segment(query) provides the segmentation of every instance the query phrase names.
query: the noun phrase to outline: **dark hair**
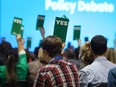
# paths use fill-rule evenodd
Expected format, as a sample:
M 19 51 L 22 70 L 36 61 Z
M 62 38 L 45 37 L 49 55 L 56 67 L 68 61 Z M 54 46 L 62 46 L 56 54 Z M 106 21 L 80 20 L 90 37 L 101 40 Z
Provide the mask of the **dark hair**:
M 12 45 L 8 42 L 7 41 L 3 41 L 1 44 L 4 50 L 5 49 L 12 49 Z
M 50 57 L 55 57 L 57 55 L 61 54 L 62 48 L 62 43 L 61 39 L 56 36 L 49 36 L 44 39 L 43 40 L 41 43 L 41 47 L 42 47 L 44 51 L 45 49 L 48 53 Z
M 75 57 L 78 61 L 79 60 L 79 56 L 80 46 L 76 48 L 75 51 Z
M 100 55 L 104 54 L 107 50 L 107 40 L 104 36 L 100 35 L 97 35 L 93 37 L 90 43 L 91 47 L 92 50 L 94 54 Z
M 10 43 L 6 41 L 2 41 L 2 43 L 0 45 L 0 65 L 5 65 L 6 64 L 6 60 L 7 58 L 6 57 L 8 53 L 8 51 L 12 49 L 12 47 Z
M 35 56 L 38 58 L 38 54 L 39 50 L 40 47 L 35 47 L 34 52 Z
M 16 82 L 16 65 L 14 65 L 15 58 L 14 55 L 9 55 L 6 65 L 7 67 L 7 78 L 8 82 Z
M 40 47 L 41 49 L 41 44 L 42 40 L 40 40 L 39 46 L 35 47 L 34 52 L 35 55 L 38 59 L 38 54 Z
M 16 64 L 18 60 L 18 54 L 16 49 L 10 49 L 12 50 L 8 50 L 6 54 L 8 55 L 6 55 L 7 59 L 6 63 L 7 73 L 7 78 L 8 82 L 16 82 L 17 75 L 16 74 Z
M 71 48 L 67 48 L 64 53 L 66 56 L 67 57 L 69 58 L 67 59 L 73 59 L 75 57 L 75 53 L 73 49 Z
M 3 50 L 1 43 L 0 45 L 0 53 L 2 53 L 2 48 Z
M 27 61 L 28 63 L 35 60 L 36 58 L 36 56 L 31 52 L 27 49 L 25 49 Z

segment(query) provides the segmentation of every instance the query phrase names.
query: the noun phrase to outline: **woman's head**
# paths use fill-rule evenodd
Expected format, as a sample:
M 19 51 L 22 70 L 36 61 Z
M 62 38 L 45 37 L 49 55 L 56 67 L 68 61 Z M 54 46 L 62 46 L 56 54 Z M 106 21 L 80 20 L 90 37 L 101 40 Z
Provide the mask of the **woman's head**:
M 92 63 L 94 59 L 94 57 L 91 51 L 90 44 L 89 42 L 85 43 L 81 48 L 81 52 L 80 56 L 84 63 L 87 65 Z

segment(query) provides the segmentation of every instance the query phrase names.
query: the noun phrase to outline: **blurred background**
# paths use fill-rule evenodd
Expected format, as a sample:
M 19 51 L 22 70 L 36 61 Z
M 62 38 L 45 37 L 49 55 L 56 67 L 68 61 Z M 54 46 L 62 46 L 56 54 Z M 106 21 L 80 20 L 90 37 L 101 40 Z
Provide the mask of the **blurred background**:
M 23 37 L 25 40 L 25 42 L 29 36 L 30 37 L 32 38 L 31 48 L 28 50 L 33 51 L 35 47 L 39 45 L 39 43 L 42 38 L 39 30 L 36 30 L 36 26 L 37 18 L 38 15 L 45 15 L 45 20 L 44 24 L 45 32 L 45 37 L 49 35 L 53 35 L 55 20 L 56 17 L 63 17 L 64 14 L 69 20 L 69 22 L 68 29 L 66 39 L 66 44 L 70 42 L 70 44 L 74 46 L 76 49 L 77 45 L 78 47 L 77 40 L 73 40 L 73 33 L 74 25 L 81 25 L 81 33 L 80 35 L 82 43 L 85 43 L 85 40 L 91 40 L 91 38 L 95 35 L 100 34 L 105 36 L 108 40 L 108 47 L 110 48 L 114 48 L 114 41 L 116 38 L 116 1 L 114 0 L 0 0 L 0 42 L 2 38 L 5 38 L 5 40 L 11 43 L 13 47 L 17 47 L 16 41 L 14 35 L 11 35 L 11 30 L 14 17 L 18 17 L 23 19 L 24 30 Z M 26 42 L 25 43 L 25 48 L 26 46 Z

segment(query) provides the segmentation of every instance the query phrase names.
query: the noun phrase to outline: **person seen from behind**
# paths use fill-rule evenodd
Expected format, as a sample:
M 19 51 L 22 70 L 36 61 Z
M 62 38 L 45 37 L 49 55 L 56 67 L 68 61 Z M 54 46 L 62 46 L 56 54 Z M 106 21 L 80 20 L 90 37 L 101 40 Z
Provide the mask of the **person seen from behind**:
M 94 56 L 94 60 L 92 64 L 88 65 L 82 69 L 81 69 L 79 73 L 80 81 L 80 87 L 96 87 L 103 83 L 108 83 L 107 79 L 108 77 L 108 73 L 110 69 L 116 66 L 116 65 L 108 60 L 107 59 L 104 55 L 107 50 L 107 40 L 104 36 L 100 35 L 95 35 L 91 40 L 90 42 L 91 50 Z
M 65 61 L 61 55 L 62 50 L 63 46 L 62 46 L 63 44 L 61 40 L 61 39 L 56 36 L 49 36 L 45 38 L 44 38 L 41 44 L 41 46 L 43 50 L 43 58 L 48 64 L 42 68 L 38 70 L 38 72 L 36 76 L 35 83 L 34 81 L 33 87 L 80 87 L 79 84 L 78 70 L 75 65 L 69 62 Z

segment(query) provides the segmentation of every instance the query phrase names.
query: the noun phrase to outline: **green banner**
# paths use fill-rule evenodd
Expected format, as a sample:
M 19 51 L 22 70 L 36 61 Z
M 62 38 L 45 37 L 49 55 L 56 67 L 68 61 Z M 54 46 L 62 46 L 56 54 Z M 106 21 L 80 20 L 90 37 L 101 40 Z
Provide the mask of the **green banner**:
M 39 28 L 44 28 L 44 24 L 45 16 L 43 15 L 38 15 L 37 20 L 36 26 L 36 30 L 39 30 Z
M 80 39 L 80 34 L 81 26 L 79 25 L 75 25 L 74 28 L 73 36 L 73 40 L 77 40 Z
M 12 25 L 11 34 L 15 35 L 20 34 L 22 25 L 22 18 L 14 17 L 13 24 Z
M 64 43 L 66 41 L 67 29 L 68 29 L 69 19 L 58 17 L 56 17 L 55 22 L 54 28 L 54 32 L 53 35 L 60 37 Z

